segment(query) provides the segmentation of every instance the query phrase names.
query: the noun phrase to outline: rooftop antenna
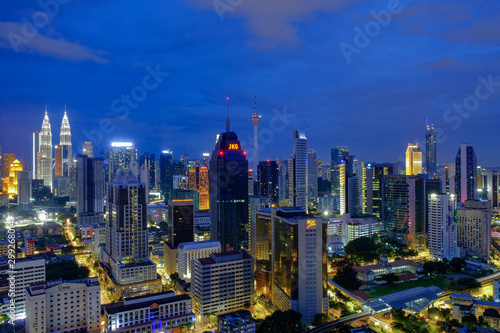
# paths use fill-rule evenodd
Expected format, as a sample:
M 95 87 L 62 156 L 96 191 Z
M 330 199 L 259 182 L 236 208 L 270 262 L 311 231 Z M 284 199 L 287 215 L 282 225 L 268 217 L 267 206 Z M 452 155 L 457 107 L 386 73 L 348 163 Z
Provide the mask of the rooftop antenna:
M 230 130 L 229 112 L 229 97 L 226 98 L 227 102 L 227 111 L 226 128 L 226 132 L 229 132 Z
M 256 105 L 256 91 L 254 91 L 254 104 L 255 108 L 254 106 L 255 110 L 257 110 Z

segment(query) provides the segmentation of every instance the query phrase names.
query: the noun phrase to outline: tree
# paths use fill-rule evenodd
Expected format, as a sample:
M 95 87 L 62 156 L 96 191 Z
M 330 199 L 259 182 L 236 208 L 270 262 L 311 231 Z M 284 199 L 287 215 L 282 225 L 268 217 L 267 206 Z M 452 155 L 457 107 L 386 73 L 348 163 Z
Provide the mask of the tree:
M 461 322 L 464 325 L 472 327 L 477 327 L 478 325 L 478 321 L 475 315 L 471 314 L 470 315 L 464 316 L 462 317 Z
M 391 313 L 393 321 L 392 327 L 394 332 L 409 333 L 425 333 L 429 332 L 429 327 L 425 319 L 416 316 L 411 314 L 407 314 L 401 309 L 391 309 Z
M 352 264 L 348 263 L 345 266 L 338 270 L 336 275 L 334 276 L 333 281 L 337 283 L 343 287 L 349 290 L 356 290 L 360 287 L 362 283 L 357 277 L 357 271 L 352 268 Z
M 465 268 L 466 262 L 464 258 L 455 257 L 450 260 L 449 265 L 454 271 L 459 272 L 461 271 L 464 266 Z
M 74 247 L 70 245 L 63 247 L 61 249 L 62 254 L 69 254 L 73 253 L 74 249 Z
M 449 288 L 453 290 L 462 291 L 468 290 L 473 291 L 479 290 L 482 286 L 480 282 L 473 278 L 462 278 L 453 283 L 450 283 Z
M 179 281 L 179 274 L 176 272 L 171 274 L 170 275 L 169 277 L 170 279 L 174 285 Z
M 66 260 L 58 262 L 50 262 L 46 264 L 46 281 L 57 280 L 72 280 L 77 279 L 88 278 L 90 272 L 88 268 L 84 266 L 80 266 L 75 260 Z
M 302 323 L 302 314 L 292 310 L 282 311 L 278 310 L 271 315 L 266 317 L 262 323 L 258 327 L 256 331 L 258 333 L 298 333 L 303 332 L 304 329 Z
M 318 326 L 323 324 L 327 322 L 328 322 L 328 316 L 325 314 L 321 313 L 317 313 L 316 315 L 315 313 L 312 323 L 313 326 Z
M 351 241 L 343 248 L 346 253 L 347 257 L 351 259 L 355 262 L 371 262 L 378 258 L 377 251 L 377 246 L 374 242 L 370 237 L 361 237 Z
M 381 280 L 382 279 L 386 281 L 391 284 L 395 283 L 396 282 L 400 281 L 400 277 L 393 273 L 389 273 L 391 274 L 385 274 L 381 276 Z
M 159 223 L 159 227 L 162 229 L 167 229 L 168 227 L 168 226 L 167 222 L 163 221 L 162 221 L 160 222 Z

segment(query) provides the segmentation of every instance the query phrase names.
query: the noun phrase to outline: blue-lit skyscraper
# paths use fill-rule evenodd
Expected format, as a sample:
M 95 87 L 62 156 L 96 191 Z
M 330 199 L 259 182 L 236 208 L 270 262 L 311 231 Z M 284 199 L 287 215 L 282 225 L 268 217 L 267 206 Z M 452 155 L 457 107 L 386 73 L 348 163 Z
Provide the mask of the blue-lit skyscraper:
M 173 159 L 173 152 L 170 150 L 163 150 L 160 155 L 159 170 L 159 175 L 160 173 L 159 179 L 160 191 L 165 198 L 165 202 L 169 201 L 168 200 L 169 194 L 173 187 L 174 166 Z
M 477 199 L 477 190 L 478 186 L 477 171 L 477 159 L 473 147 L 467 144 L 462 144 L 457 153 L 455 164 L 456 171 L 455 176 L 455 192 L 457 196 L 457 201 L 464 202 L 467 200 L 473 200 Z
M 426 138 L 426 159 L 425 157 L 426 172 L 429 176 L 429 178 L 435 178 L 437 174 L 437 153 L 436 136 L 434 130 L 434 124 L 427 121 L 427 130 L 425 138 Z

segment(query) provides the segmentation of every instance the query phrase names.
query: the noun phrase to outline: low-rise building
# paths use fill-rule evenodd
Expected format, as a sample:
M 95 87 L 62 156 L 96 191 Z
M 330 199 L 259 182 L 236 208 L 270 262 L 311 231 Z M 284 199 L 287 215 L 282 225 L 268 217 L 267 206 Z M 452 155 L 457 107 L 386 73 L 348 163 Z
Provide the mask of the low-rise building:
M 128 298 L 122 301 L 104 305 L 104 322 L 105 332 L 135 333 L 138 332 L 161 332 L 185 325 L 194 326 L 195 318 L 192 308 L 192 299 L 186 294 L 177 295 L 172 291 L 168 291 L 138 297 Z
M 252 316 L 250 312 L 246 310 L 242 310 L 220 315 L 218 317 L 218 333 L 255 333 L 255 321 Z
M 26 289 L 26 333 L 71 332 L 77 332 L 81 330 L 91 333 L 96 333 L 100 332 L 100 285 L 97 277 L 93 278 L 68 281 L 56 281 L 44 283 L 37 283 L 33 284 Z
M 393 262 L 388 262 L 388 258 L 386 254 L 382 254 L 380 257 L 379 263 L 374 265 L 356 266 L 352 267 L 358 272 L 358 277 L 361 281 L 368 282 L 372 281 L 381 276 L 385 274 L 395 273 L 402 273 L 406 272 L 413 273 L 419 273 L 423 271 L 423 265 L 419 262 L 415 262 L 408 260 L 398 259 Z

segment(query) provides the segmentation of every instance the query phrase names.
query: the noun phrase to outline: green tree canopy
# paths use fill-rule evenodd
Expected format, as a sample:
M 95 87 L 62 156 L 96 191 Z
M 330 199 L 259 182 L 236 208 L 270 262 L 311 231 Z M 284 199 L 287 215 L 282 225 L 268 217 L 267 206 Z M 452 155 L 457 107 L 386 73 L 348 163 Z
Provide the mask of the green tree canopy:
M 400 279 L 396 274 L 392 273 L 388 274 L 383 274 L 381 277 L 381 278 L 389 283 L 394 283 L 400 281 Z
M 418 317 L 414 315 L 405 313 L 402 309 L 392 309 L 391 313 L 393 321 L 392 327 L 394 332 L 407 333 L 426 333 L 430 331 L 427 323 L 424 318 Z
M 357 277 L 357 271 L 353 269 L 352 264 L 349 263 L 337 271 L 337 273 L 332 280 L 337 283 L 343 287 L 349 290 L 356 290 L 360 287 L 362 283 Z
M 256 333 L 299 333 L 304 331 L 304 329 L 301 321 L 302 319 L 302 314 L 292 310 L 282 311 L 278 310 L 271 315 L 266 317 L 264 321 L 257 328 Z
M 344 247 L 344 251 L 345 251 L 348 258 L 352 259 L 355 263 L 366 262 L 371 262 L 378 258 L 377 250 L 377 246 L 373 240 L 369 237 L 361 237 L 351 241 Z
M 46 265 L 46 281 L 57 280 L 61 279 L 64 280 L 71 280 L 84 278 L 88 278 L 90 273 L 89 269 L 84 266 L 80 266 L 75 260 L 65 260 L 60 262 L 48 263 Z

